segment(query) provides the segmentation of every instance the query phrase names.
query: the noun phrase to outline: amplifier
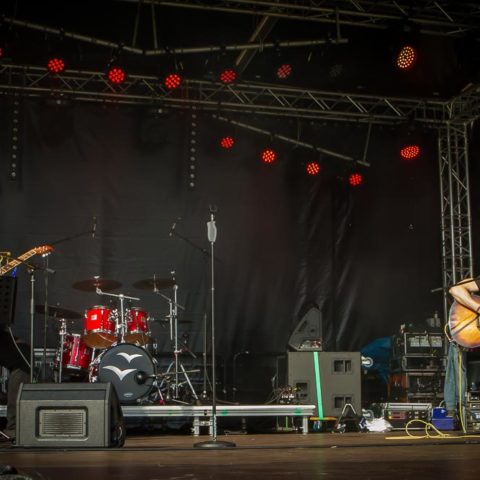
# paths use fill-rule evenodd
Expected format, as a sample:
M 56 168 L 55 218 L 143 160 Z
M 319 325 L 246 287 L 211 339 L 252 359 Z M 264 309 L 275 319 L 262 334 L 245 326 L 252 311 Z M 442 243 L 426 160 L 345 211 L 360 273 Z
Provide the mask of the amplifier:
M 404 429 L 410 420 L 422 420 L 426 422 L 430 422 L 432 417 L 432 403 L 386 403 L 381 404 L 382 408 L 383 417 L 392 425 L 393 429 Z M 418 425 L 413 424 L 410 428 L 413 429 L 424 429 L 424 425 L 419 423 Z
M 444 337 L 441 333 L 432 333 L 424 332 L 420 333 L 406 332 L 402 335 L 398 335 L 394 340 L 393 350 L 394 356 L 408 355 L 412 354 L 421 355 L 431 355 L 433 354 L 441 356 L 446 354 L 446 345 Z

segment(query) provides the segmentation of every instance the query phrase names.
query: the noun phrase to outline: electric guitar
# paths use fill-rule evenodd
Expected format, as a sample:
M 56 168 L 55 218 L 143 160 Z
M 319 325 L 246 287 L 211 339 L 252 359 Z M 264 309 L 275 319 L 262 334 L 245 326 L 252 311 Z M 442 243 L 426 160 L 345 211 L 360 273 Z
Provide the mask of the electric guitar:
M 476 348 L 480 346 L 480 317 L 478 313 L 470 309 L 455 301 L 450 308 L 448 324 L 451 336 L 456 343 L 466 348 Z M 480 296 L 472 295 L 473 300 L 480 305 Z
M 13 269 L 35 255 L 45 255 L 50 253 L 53 251 L 53 247 L 47 245 L 43 246 L 36 247 L 23 254 L 17 258 L 15 258 L 6 263 L 4 266 L 0 267 L 0 276 L 1 276 Z

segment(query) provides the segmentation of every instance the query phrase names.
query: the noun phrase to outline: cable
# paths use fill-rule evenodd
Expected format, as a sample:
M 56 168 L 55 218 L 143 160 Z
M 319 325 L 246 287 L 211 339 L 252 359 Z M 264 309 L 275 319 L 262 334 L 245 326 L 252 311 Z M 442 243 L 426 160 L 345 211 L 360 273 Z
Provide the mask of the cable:
M 463 357 L 462 352 L 458 348 L 458 370 L 459 368 L 458 375 L 458 387 L 459 409 L 459 415 L 461 423 L 463 433 L 466 433 L 465 423 L 464 425 L 463 398 L 464 397 L 462 389 Z
M 474 438 L 478 439 L 478 435 L 454 435 L 442 432 L 436 428 L 433 424 L 420 419 L 415 419 L 408 421 L 405 427 L 406 436 L 386 437 L 386 440 L 400 440 L 409 439 L 407 440 L 417 439 L 436 438 L 434 439 L 468 438 Z M 410 434 L 409 427 L 415 423 L 419 423 L 424 425 L 424 430 L 425 434 L 421 436 Z M 433 430 L 437 435 L 430 435 L 429 429 Z
M 18 345 L 13 334 L 10 326 L 8 326 L 7 329 L 10 335 L 14 345 L 16 349 L 26 363 L 29 369 L 30 367 L 31 369 L 30 363 L 25 357 Z

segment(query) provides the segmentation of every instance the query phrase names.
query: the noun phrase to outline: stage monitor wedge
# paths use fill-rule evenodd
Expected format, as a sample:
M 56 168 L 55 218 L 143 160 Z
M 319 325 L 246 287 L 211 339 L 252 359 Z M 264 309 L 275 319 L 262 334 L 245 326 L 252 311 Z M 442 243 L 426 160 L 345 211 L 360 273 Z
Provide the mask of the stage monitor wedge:
M 75 448 L 94 448 L 119 447 L 123 446 L 125 435 L 125 429 L 122 412 L 115 389 L 110 383 L 42 383 L 38 384 L 22 384 L 17 400 L 16 445 L 22 447 Z

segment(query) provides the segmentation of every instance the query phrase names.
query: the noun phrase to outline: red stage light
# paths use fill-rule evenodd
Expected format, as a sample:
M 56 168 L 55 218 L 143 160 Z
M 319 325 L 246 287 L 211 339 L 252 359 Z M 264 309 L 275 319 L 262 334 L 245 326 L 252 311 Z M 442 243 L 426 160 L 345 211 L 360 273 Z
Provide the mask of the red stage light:
M 270 149 L 266 149 L 262 152 L 261 157 L 262 161 L 265 163 L 269 164 L 275 161 L 276 157 L 276 152 Z
M 313 161 L 308 163 L 307 162 L 306 168 L 307 174 L 313 176 L 319 174 L 320 170 L 320 164 L 317 162 Z
M 229 136 L 228 136 L 221 138 L 220 143 L 221 147 L 225 149 L 231 149 L 234 145 L 235 142 L 233 137 Z
M 351 173 L 348 180 L 350 185 L 354 187 L 360 186 L 362 184 L 363 180 L 363 176 L 359 173 Z
M 0 57 L 1 59 L 4 55 L 4 51 L 3 47 L 0 47 Z
M 54 57 L 49 60 L 47 66 L 48 70 L 52 73 L 57 74 L 63 72 L 65 68 L 65 64 L 63 60 L 60 58 Z
M 403 159 L 408 160 L 412 160 L 418 158 L 420 154 L 420 147 L 417 145 L 407 145 L 400 150 L 400 154 Z
M 402 47 L 397 56 L 396 63 L 397 67 L 402 70 L 408 70 L 412 68 L 415 64 L 417 60 L 418 56 L 416 49 L 412 46 L 408 45 L 403 47 Z
M 167 75 L 167 76 L 164 81 L 165 87 L 171 90 L 175 89 L 179 87 L 181 83 L 181 76 L 175 73 L 174 73 Z
M 284 79 L 288 78 L 291 74 L 293 70 L 291 65 L 286 63 L 281 65 L 277 68 L 276 74 L 279 79 Z
M 111 83 L 116 84 L 120 84 L 124 82 L 126 76 L 124 70 L 119 67 L 112 67 L 108 72 L 108 78 Z
M 229 84 L 235 81 L 237 76 L 235 70 L 231 69 L 226 69 L 221 72 L 219 77 L 221 82 L 225 84 Z

